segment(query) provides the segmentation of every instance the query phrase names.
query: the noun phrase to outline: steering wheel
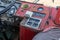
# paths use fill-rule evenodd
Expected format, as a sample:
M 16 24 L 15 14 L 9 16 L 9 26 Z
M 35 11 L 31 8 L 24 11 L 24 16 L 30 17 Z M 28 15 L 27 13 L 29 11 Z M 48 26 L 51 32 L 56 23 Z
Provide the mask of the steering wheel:
M 0 6 L 0 11 L 4 10 L 6 7 L 4 6 Z
M 12 1 L 9 3 L 9 4 L 5 2 L 4 1 L 6 0 L 1 1 L 3 0 L 0 0 L 0 15 L 7 11 L 14 5 L 15 1 L 14 0 L 10 0 L 6 2 Z
M 8 4 L 6 4 L 0 0 L 0 15 L 5 13 L 7 11 L 13 6 L 15 2 L 11 2 L 7 7 L 6 5 Z M 5 36 L 6 38 L 4 39 L 9 39 L 6 37 L 6 36 L 5 30 L 4 32 L 1 28 L 0 32 L 1 31 L 0 33 L 4 34 L 4 38 Z M 2 25 L 1 27 L 0 25 L 0 27 L 4 29 L 6 28 Z M 1 38 L 0 40 L 2 40 Z M 6 0 L 4 0 L 4 1 L 5 1 Z M 0 21 L 0 23 L 1 23 L 1 22 Z
M 1 0 L 0 1 L 0 12 L 6 8 L 7 7 L 3 6 L 4 4 L 5 3 L 1 2 Z
M 0 0 L 2 2 L 6 4 L 10 4 L 12 2 L 17 0 Z
M 14 4 L 7 12 L 7 16 L 10 17 L 14 16 L 13 15 L 14 13 L 15 15 L 15 13 L 17 9 L 17 8 Z

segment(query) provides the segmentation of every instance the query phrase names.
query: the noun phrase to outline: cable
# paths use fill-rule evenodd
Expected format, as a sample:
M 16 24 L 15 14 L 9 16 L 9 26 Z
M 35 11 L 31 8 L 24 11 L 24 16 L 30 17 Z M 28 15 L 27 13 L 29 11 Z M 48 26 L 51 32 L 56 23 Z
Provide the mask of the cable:
M 54 0 L 51 1 L 54 3 Z
M 36 3 L 40 0 L 36 0 L 34 1 L 32 2 L 35 3 Z

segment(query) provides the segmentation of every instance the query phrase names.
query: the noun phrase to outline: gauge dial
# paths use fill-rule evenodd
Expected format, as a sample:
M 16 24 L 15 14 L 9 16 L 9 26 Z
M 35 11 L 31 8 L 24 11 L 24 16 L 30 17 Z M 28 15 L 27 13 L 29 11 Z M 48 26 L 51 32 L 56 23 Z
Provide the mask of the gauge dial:
M 22 5 L 24 6 L 21 8 L 26 9 L 30 6 L 28 4 L 24 4 L 26 5 Z
M 10 8 L 7 12 L 7 16 L 9 17 L 13 16 L 17 9 L 15 6 L 12 6 L 11 9 Z
M 37 9 L 40 11 L 42 11 L 45 10 L 41 7 Z

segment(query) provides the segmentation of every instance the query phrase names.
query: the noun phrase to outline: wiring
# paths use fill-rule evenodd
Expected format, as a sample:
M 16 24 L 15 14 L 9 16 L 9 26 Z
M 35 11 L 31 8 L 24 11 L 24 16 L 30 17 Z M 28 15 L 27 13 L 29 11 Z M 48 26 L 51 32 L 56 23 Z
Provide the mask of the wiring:
M 51 1 L 54 3 L 54 0 Z
M 36 0 L 34 1 L 32 2 L 35 3 L 36 3 L 40 0 Z

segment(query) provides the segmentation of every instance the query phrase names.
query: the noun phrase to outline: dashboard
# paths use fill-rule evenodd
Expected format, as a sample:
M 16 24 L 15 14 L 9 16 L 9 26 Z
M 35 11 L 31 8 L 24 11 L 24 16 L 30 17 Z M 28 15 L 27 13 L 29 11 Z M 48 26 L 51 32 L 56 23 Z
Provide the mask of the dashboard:
M 40 30 L 44 29 L 45 24 L 49 16 L 49 10 L 50 12 L 49 7 L 47 7 L 42 4 L 31 3 L 22 1 L 20 2 L 21 4 L 21 8 L 20 6 L 17 12 L 16 11 L 16 16 L 23 17 L 24 18 L 20 24 L 22 27 L 30 28 L 31 29 Z

